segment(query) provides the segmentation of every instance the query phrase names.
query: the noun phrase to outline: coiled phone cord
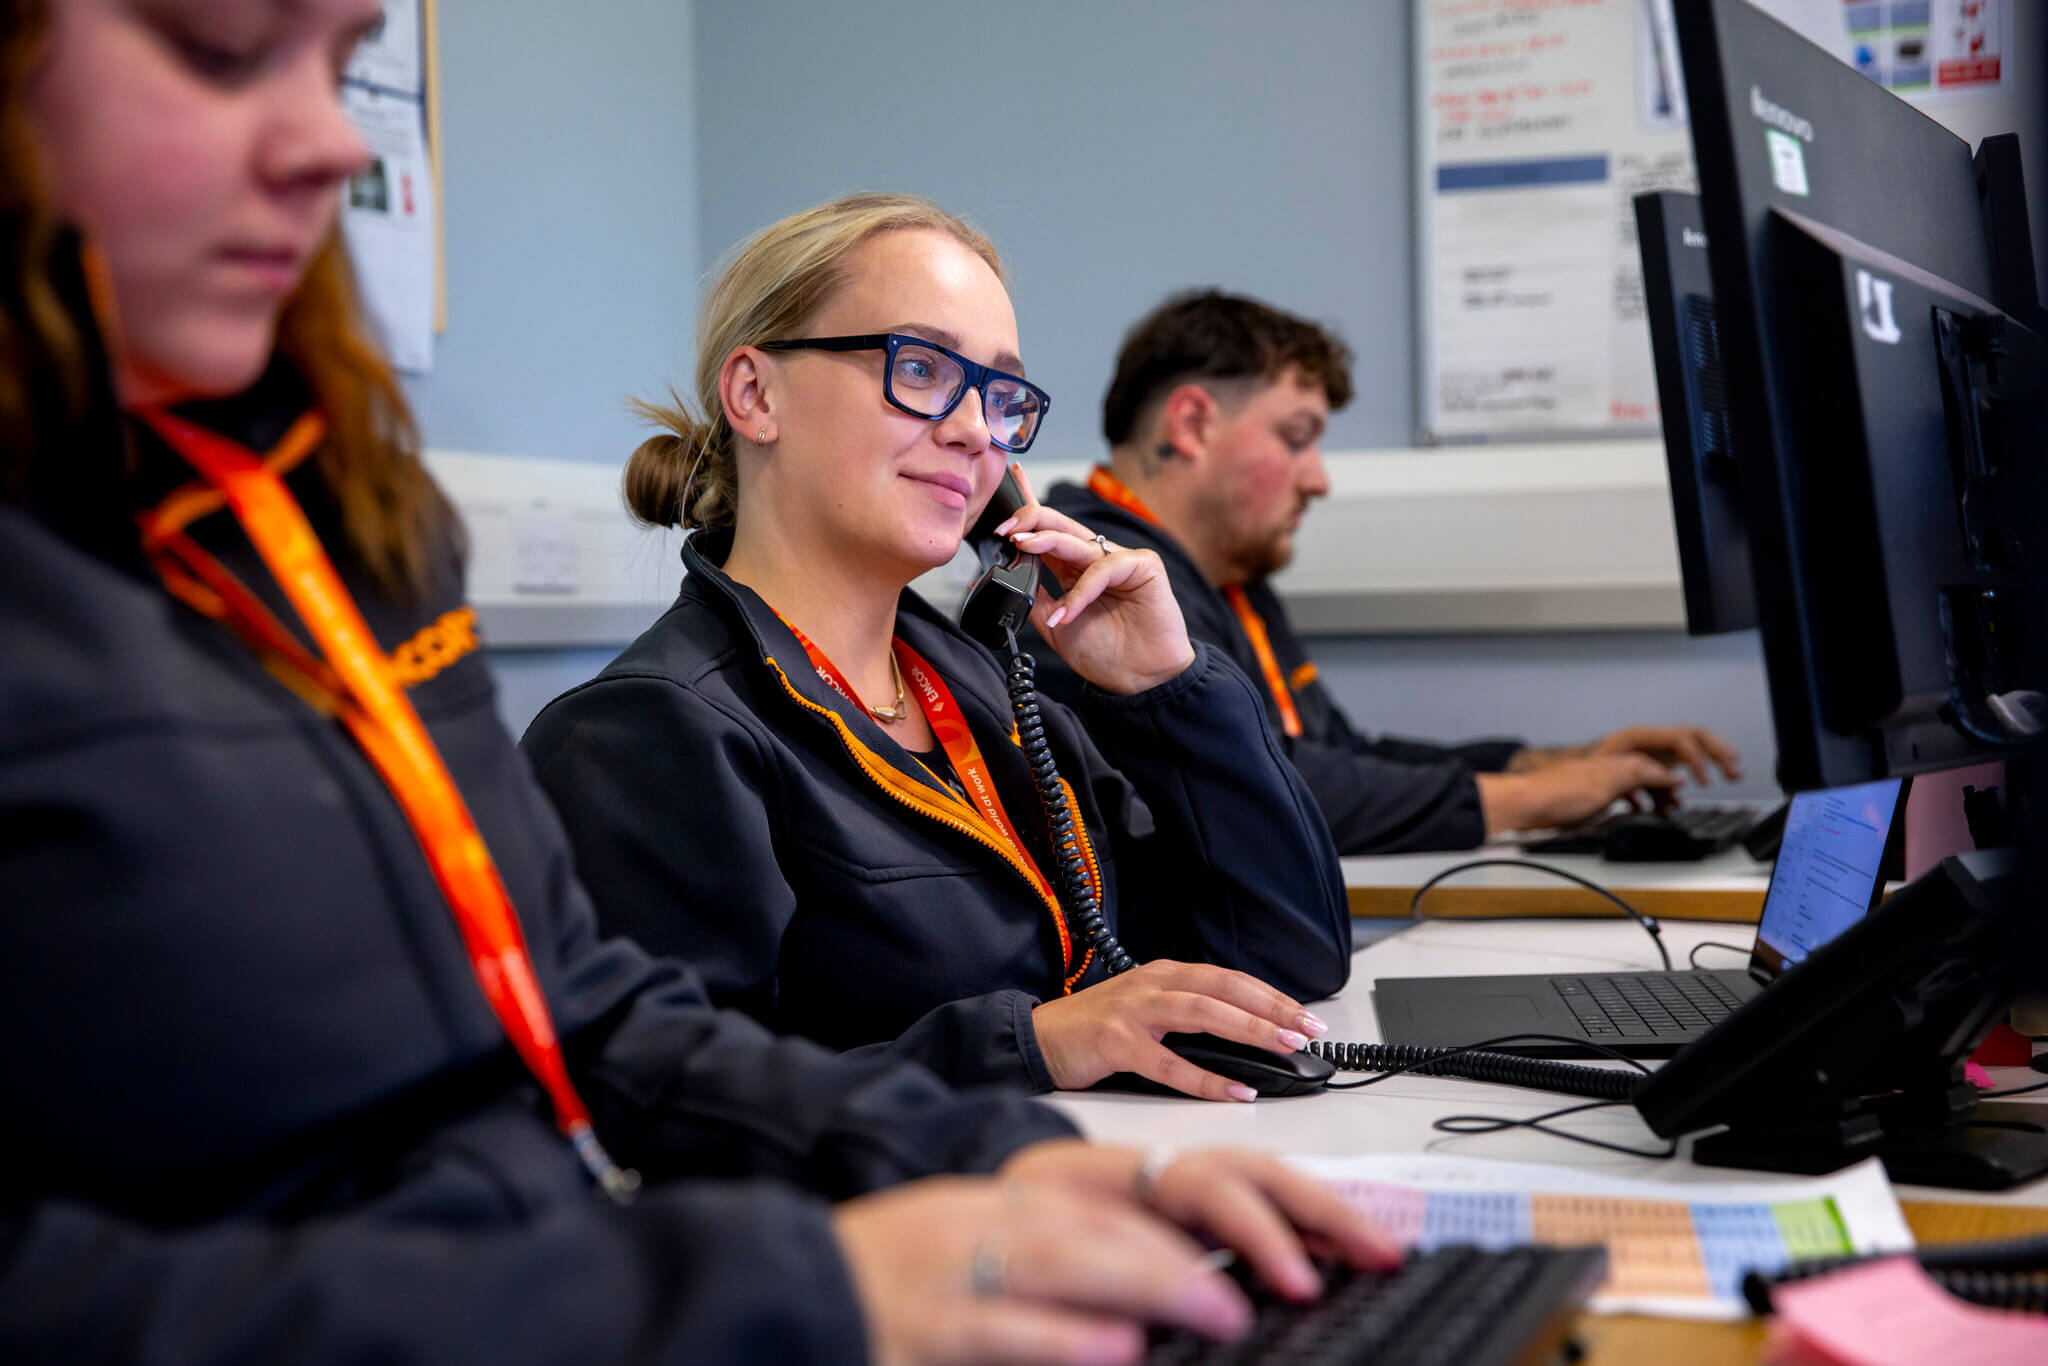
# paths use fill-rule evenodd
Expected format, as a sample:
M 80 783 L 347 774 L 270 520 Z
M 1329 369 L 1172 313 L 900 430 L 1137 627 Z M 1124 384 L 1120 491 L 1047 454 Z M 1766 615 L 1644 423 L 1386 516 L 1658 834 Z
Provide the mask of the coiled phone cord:
M 1009 650 L 1007 683 L 1021 744 L 1050 827 L 1062 895 L 1068 911 L 1111 975 L 1124 973 L 1137 965 L 1106 926 L 1099 895 L 1085 869 L 1076 821 L 1047 740 L 1035 685 L 1035 660 L 1029 652 L 1019 647 L 1014 628 L 1006 628 Z
M 1590 1067 L 1493 1051 L 1433 1046 L 1344 1043 L 1316 1039 L 1308 1044 L 1308 1051 L 1333 1063 L 1339 1070 L 1367 1072 L 1407 1071 L 1422 1075 L 1449 1076 L 1605 1100 L 1629 1101 L 1644 1075 L 1638 1072 Z

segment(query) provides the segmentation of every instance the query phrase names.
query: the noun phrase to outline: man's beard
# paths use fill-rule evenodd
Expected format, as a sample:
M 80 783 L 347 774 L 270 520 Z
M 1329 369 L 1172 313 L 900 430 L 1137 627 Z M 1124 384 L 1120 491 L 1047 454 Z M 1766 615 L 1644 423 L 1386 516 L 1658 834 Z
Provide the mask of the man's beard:
M 1260 541 L 1252 542 L 1234 550 L 1229 557 L 1230 562 L 1241 572 L 1247 582 L 1263 579 L 1285 568 L 1293 556 L 1292 530 L 1282 528 Z

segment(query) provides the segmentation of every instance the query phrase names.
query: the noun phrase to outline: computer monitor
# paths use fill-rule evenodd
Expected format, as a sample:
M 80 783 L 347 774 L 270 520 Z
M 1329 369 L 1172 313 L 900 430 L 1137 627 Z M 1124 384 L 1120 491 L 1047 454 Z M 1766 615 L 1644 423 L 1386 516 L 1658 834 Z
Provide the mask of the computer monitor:
M 1989 138 L 1976 154 L 1945 129 L 1741 0 L 1699 0 L 1676 9 L 1734 445 L 1784 785 L 1797 791 L 2004 759 L 2020 826 L 2038 821 L 2048 724 L 2048 365 L 2015 137 Z M 2048 1171 L 2048 1110 L 1979 1102 L 1962 1064 L 2041 964 L 2043 917 L 2023 846 L 1949 856 L 1871 914 L 1826 942 L 1643 1084 L 1635 1103 L 1653 1130 L 1672 1135 L 1725 1126 L 1693 1144 L 1698 1162 L 1816 1172 L 1876 1153 L 1897 1180 L 1998 1187 Z
M 2040 386 L 2045 357 L 2015 142 L 1991 138 L 1979 154 L 1933 120 L 1742 0 L 1704 0 L 1676 8 L 1733 450 L 1776 730 L 1780 779 L 1787 788 L 1830 787 L 2048 749 L 2048 620 L 2039 585 L 2048 550 L 2048 466 Z
M 1696 636 L 1733 632 L 1756 626 L 1755 596 L 1740 502 L 1740 479 L 1730 437 L 1727 392 L 1706 247 L 1707 238 L 1697 196 L 1675 191 L 1640 194 L 1634 201 L 1644 278 L 1646 311 L 1655 362 L 1676 536 L 1682 570 L 1688 634 Z

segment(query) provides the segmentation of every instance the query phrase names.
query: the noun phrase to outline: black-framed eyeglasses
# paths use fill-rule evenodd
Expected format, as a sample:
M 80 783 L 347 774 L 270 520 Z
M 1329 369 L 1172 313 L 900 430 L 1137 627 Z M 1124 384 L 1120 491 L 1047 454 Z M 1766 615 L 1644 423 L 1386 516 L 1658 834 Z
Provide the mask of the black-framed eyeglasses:
M 769 341 L 760 344 L 763 350 L 780 351 L 811 349 L 839 352 L 885 350 L 888 358 L 883 373 L 884 394 L 889 403 L 908 414 L 935 421 L 952 414 L 969 388 L 980 391 L 984 422 L 993 445 L 1009 453 L 1021 453 L 1029 447 L 1050 405 L 1050 395 L 1022 378 L 984 366 L 930 340 L 899 333 L 888 333 Z

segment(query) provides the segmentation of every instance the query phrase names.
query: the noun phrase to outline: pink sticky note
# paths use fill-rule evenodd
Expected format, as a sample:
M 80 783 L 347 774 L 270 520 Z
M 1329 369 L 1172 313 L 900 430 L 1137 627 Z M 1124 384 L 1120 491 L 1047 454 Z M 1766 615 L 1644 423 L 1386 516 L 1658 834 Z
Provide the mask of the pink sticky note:
M 2048 1318 L 2000 1312 L 1965 1303 L 1944 1292 L 1910 1259 L 1896 1257 L 1780 1288 L 1772 1293 L 1780 1327 L 1772 1362 L 1831 1363 L 1841 1366 L 1922 1366 L 1933 1361 L 1945 1366 L 2009 1366 L 2013 1363 L 2048 1361 Z
M 1982 1066 L 1974 1061 L 1966 1062 L 1965 1071 L 1966 1081 L 1973 1086 L 1983 1089 L 1993 1089 L 1995 1084 Z

